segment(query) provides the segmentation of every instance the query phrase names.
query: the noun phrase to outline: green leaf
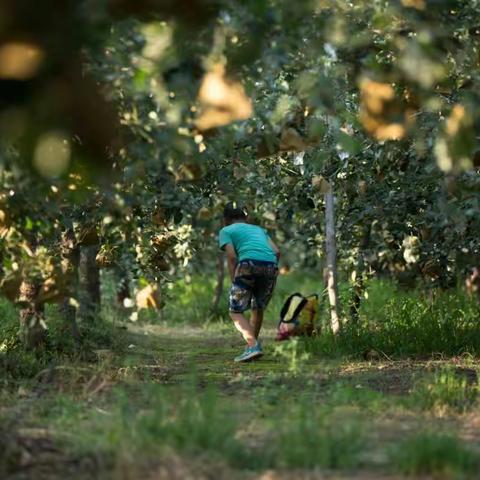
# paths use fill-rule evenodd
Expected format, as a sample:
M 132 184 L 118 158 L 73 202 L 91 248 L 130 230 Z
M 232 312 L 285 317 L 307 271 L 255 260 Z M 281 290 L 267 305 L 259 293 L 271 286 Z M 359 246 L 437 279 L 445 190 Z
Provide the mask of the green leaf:
M 354 155 L 360 152 L 362 148 L 361 142 L 357 139 L 349 135 L 344 132 L 339 132 L 338 141 L 339 144 L 342 149 L 343 150 L 348 153 Z

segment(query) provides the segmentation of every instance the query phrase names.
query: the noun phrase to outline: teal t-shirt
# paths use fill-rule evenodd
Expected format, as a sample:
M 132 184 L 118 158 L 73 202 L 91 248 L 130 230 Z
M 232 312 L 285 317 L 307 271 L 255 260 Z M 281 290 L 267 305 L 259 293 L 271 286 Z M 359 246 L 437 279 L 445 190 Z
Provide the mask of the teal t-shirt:
M 258 226 L 245 223 L 235 223 L 221 229 L 219 235 L 219 245 L 222 250 L 226 244 L 232 244 L 236 252 L 239 261 L 248 259 L 272 262 L 276 263 L 277 259 L 276 255 L 269 242 L 269 237 L 265 230 Z

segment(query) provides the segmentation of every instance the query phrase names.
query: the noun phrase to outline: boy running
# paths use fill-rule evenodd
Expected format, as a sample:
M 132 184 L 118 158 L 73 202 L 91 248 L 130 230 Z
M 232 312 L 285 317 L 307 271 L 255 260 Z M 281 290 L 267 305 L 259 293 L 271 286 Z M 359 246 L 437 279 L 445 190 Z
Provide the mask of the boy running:
M 273 293 L 278 273 L 277 263 L 281 253 L 263 228 L 247 223 L 247 215 L 244 209 L 240 208 L 234 202 L 226 205 L 224 212 L 224 221 L 225 227 L 220 230 L 219 237 L 219 247 L 226 252 L 229 272 L 232 282 L 229 298 L 229 311 L 236 328 L 242 335 L 247 344 L 245 351 L 235 358 L 235 362 L 243 362 L 263 355 L 261 345 L 258 339 L 263 320 L 263 313 Z M 252 309 L 250 322 L 243 314 L 248 308 Z

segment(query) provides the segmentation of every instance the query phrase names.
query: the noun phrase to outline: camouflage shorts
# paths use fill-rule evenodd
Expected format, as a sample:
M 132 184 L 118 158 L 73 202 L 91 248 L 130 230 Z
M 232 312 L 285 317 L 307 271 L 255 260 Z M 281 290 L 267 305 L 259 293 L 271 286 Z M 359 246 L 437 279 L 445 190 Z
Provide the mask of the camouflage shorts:
M 278 271 L 277 264 L 270 262 L 265 262 L 253 260 L 243 260 L 237 264 L 234 278 L 229 297 L 229 311 L 236 313 L 242 313 L 250 308 L 253 310 L 262 310 L 266 308 L 272 296 L 276 282 Z

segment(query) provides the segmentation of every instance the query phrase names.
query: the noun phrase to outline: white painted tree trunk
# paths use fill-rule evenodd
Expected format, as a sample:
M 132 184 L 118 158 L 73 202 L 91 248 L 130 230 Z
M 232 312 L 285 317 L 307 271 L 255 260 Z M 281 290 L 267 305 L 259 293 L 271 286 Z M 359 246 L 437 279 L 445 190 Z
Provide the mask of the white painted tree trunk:
M 340 328 L 340 307 L 338 295 L 337 272 L 336 244 L 335 229 L 334 193 L 331 191 L 325 194 L 325 213 L 326 235 L 326 256 L 325 279 L 328 295 L 330 307 L 331 328 L 334 334 L 338 332 Z

